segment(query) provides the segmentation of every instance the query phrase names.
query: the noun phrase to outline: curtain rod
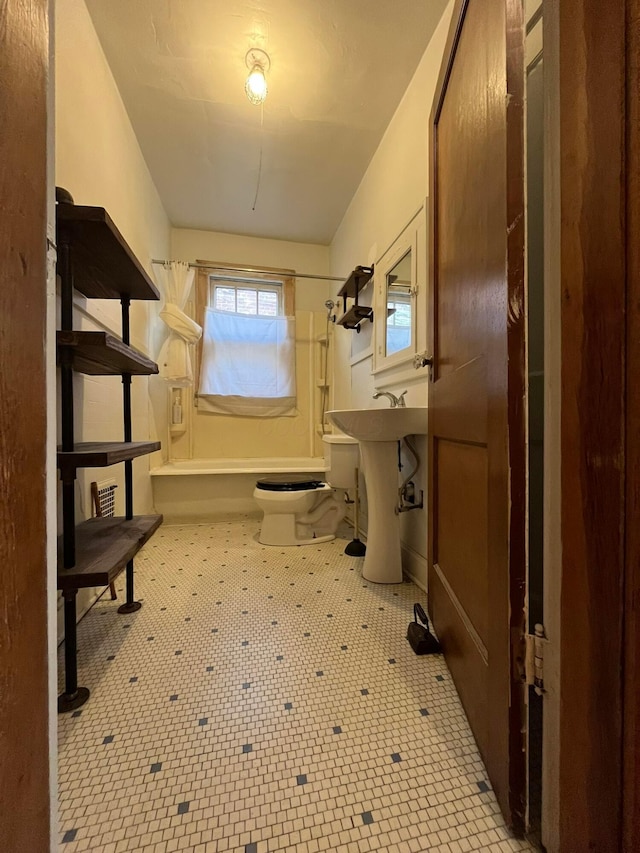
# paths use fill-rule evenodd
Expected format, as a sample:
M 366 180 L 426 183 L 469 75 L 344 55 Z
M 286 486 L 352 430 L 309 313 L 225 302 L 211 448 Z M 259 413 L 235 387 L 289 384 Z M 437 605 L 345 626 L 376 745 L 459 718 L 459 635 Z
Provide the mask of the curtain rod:
M 200 264 L 189 261 L 188 266 L 192 268 L 211 269 L 233 272 L 238 272 L 262 274 L 262 275 L 272 273 L 293 278 L 299 278 L 341 282 L 344 283 L 347 277 L 339 277 L 293 272 L 289 270 L 283 270 L 271 269 L 267 270 L 247 267 L 228 267 L 217 265 L 213 266 L 209 264 Z M 159 264 L 164 265 L 172 262 L 158 259 L 152 259 L 152 264 Z

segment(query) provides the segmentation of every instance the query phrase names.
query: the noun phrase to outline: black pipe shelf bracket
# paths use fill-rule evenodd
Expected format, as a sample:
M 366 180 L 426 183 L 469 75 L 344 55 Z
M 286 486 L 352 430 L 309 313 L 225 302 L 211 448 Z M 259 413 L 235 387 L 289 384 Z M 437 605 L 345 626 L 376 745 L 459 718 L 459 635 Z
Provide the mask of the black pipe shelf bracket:
M 344 283 L 338 294 L 343 299 L 343 315 L 335 322 L 345 328 L 359 332 L 361 323 L 365 320 L 373 321 L 373 310 L 371 306 L 360 305 L 358 301 L 360 292 L 368 285 L 372 278 L 374 270 L 373 266 L 357 266 Z M 347 299 L 354 299 L 353 305 L 347 309 Z
M 130 346 L 130 325 L 129 312 L 131 300 L 159 300 L 159 292 L 105 210 L 101 208 L 75 205 L 70 194 L 62 188 L 56 188 L 56 219 L 58 254 L 57 270 L 61 283 L 61 328 L 58 332 L 58 362 L 61 373 L 61 444 L 57 451 L 62 483 L 62 534 L 59 538 L 58 557 L 58 588 L 63 592 L 65 633 L 65 690 L 58 698 L 58 712 L 70 712 L 87 702 L 91 691 L 78 685 L 77 660 L 77 592 L 82 588 L 108 585 L 125 569 L 126 573 L 126 602 L 117 609 L 121 613 L 133 613 L 142 606 L 134 597 L 134 556 L 161 524 L 162 515 L 138 516 L 133 515 L 133 459 L 160 449 L 160 442 L 132 442 L 131 376 L 157 374 L 157 365 Z M 73 372 L 91 375 L 120 375 L 123 383 L 123 442 L 74 443 Z M 75 512 L 75 482 L 78 468 L 108 466 L 123 462 L 125 466 L 125 517 L 94 518 L 76 525 Z M 122 307 L 122 339 L 101 332 L 78 332 L 73 329 L 73 293 L 75 289 L 89 298 L 120 299 Z

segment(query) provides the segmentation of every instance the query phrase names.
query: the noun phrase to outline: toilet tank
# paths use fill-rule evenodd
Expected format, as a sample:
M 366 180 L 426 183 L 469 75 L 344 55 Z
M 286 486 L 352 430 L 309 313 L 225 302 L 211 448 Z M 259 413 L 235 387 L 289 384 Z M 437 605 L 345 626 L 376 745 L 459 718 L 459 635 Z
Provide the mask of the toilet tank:
M 329 469 L 326 474 L 326 480 L 334 488 L 348 489 L 353 488 L 355 480 L 354 472 L 359 463 L 359 448 L 357 440 L 344 434 L 327 434 L 322 436 L 325 461 Z

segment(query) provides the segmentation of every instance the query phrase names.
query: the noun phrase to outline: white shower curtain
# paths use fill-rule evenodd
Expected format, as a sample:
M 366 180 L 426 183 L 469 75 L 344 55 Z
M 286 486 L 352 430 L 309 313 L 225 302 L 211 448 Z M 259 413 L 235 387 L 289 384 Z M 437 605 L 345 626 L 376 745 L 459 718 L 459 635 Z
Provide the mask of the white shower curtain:
M 198 341 L 202 334 L 202 328 L 183 312 L 194 281 L 194 271 L 187 263 L 179 262 L 161 264 L 154 264 L 154 274 L 164 302 L 160 317 L 169 329 L 169 336 L 162 346 L 158 358 L 159 375 L 174 387 L 187 387 L 193 385 L 193 372 L 190 347 Z
M 201 410 L 219 413 L 259 417 L 272 417 L 295 414 L 296 393 L 295 372 L 295 317 L 240 316 L 207 308 L 205 312 L 204 331 L 198 405 Z

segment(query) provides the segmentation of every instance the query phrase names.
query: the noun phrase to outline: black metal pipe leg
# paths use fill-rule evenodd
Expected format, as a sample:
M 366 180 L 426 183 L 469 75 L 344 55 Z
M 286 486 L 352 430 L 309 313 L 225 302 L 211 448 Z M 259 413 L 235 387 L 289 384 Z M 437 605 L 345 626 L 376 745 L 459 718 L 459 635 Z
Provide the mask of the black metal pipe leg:
M 86 688 L 77 686 L 77 639 L 76 604 L 77 590 L 64 590 L 64 600 L 65 652 L 65 690 L 58 698 L 58 712 L 63 713 L 72 711 L 82 706 L 89 699 L 90 691 Z
M 134 562 L 132 558 L 127 564 L 126 569 L 126 602 L 117 609 L 119 613 L 127 614 L 135 612 L 142 607 L 142 603 L 135 600 L 134 591 Z

